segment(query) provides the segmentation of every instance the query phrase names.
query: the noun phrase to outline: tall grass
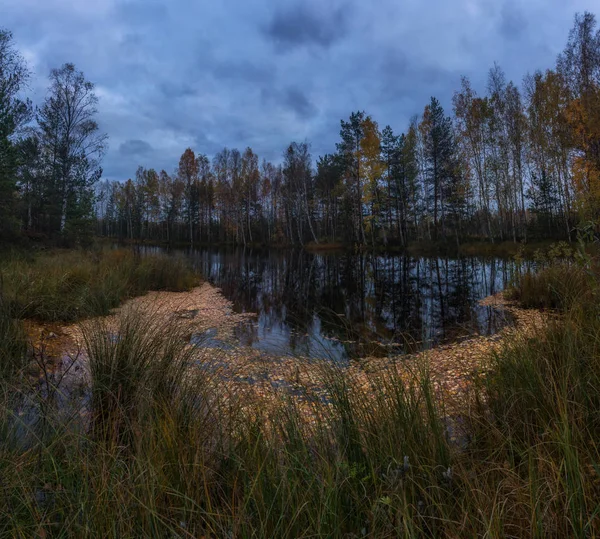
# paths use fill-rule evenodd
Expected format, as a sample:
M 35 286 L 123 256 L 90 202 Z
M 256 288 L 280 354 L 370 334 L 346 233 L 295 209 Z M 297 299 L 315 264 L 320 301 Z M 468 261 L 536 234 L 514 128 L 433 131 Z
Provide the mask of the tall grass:
M 582 267 L 570 261 L 563 261 L 554 263 L 537 271 L 528 271 L 519 278 L 509 293 L 511 298 L 517 300 L 524 308 L 534 308 L 557 309 L 567 312 L 572 306 L 584 304 L 588 304 L 597 287 L 597 274 L 588 268 Z
M 0 290 L 0 378 L 5 381 L 8 378 L 23 365 L 26 355 L 27 342 L 26 335 L 21 322 L 16 318 L 16 314 L 13 311 Z
M 190 288 L 198 281 L 185 259 L 162 255 L 149 255 L 139 256 L 128 249 L 96 251 L 58 251 L 30 256 L 12 256 L 0 263 L 0 292 L 9 308 L 24 318 L 33 318 L 43 321 L 73 321 L 90 316 L 105 315 L 125 299 L 144 293 L 149 290 L 163 290 L 182 291 Z
M 191 327 L 179 318 L 170 319 L 152 312 L 142 311 L 138 308 L 130 308 L 115 320 L 93 320 L 82 326 L 89 363 L 92 394 L 92 414 L 93 428 L 104 436 L 115 434 L 119 443 L 124 442 L 120 438 L 123 433 L 128 433 L 132 430 L 128 423 L 139 419 L 139 415 L 144 413 L 155 404 L 170 406 L 184 390 L 188 382 L 187 375 L 192 365 L 194 349 L 188 343 Z
M 560 264 L 533 275 L 528 275 L 516 294 L 527 303 L 560 309 L 561 317 L 553 321 L 533 339 L 520 339 L 505 348 L 491 363 L 492 368 L 483 388 L 485 402 L 473 426 L 473 451 L 488 451 L 494 446 L 493 458 L 499 464 L 503 462 L 514 474 L 524 492 L 528 489 L 533 531 L 538 537 L 557 536 L 582 537 L 597 536 L 600 532 L 600 311 L 598 273 L 590 267 Z
M 529 304 L 535 290 L 552 290 L 557 299 L 543 305 L 561 310 L 561 314 L 534 338 L 514 338 L 489 361 L 491 369 L 474 381 L 463 410 L 447 410 L 424 363 L 408 379 L 393 369 L 356 378 L 347 370 L 329 365 L 319 367 L 323 392 L 301 401 L 283 392 L 275 402 L 242 398 L 189 344 L 189 321 L 133 311 L 122 312 L 113 324 L 88 322 L 84 328 L 90 371 L 90 395 L 80 408 L 90 427 L 81 432 L 54 417 L 50 436 L 24 446 L 0 439 L 0 536 L 89 537 L 589 537 L 600 535 L 600 306 L 597 300 L 598 279 L 593 269 L 570 264 L 532 276 L 521 298 Z
M 82 410 L 91 424 L 85 434 L 55 422 L 45 440 L 31 442 L 29 452 L 5 442 L 1 448 L 4 487 L 0 491 L 0 535 L 37 533 L 49 535 L 121 537 L 160 536 L 268 537 L 341 536 L 350 533 L 394 536 L 407 530 L 438 530 L 437 519 L 444 517 L 445 504 L 453 505 L 450 484 L 445 474 L 450 464 L 450 450 L 443 422 L 425 374 L 406 387 L 399 378 L 373 379 L 373 400 L 367 401 L 347 372 L 324 365 L 322 379 L 330 404 L 314 403 L 310 422 L 306 417 L 307 407 L 291 399 L 282 399 L 274 408 L 248 404 L 225 392 L 220 373 L 202 362 L 188 343 L 189 328 L 178 318 L 166 320 L 149 313 L 125 311 L 113 322 L 88 322 L 83 326 L 89 360 L 91 397 Z

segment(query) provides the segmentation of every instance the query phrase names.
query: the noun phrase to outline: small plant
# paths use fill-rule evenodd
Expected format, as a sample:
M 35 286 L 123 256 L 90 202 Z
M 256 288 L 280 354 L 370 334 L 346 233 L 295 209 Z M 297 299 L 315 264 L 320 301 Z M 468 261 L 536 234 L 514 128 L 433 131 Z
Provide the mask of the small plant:
M 552 244 L 548 250 L 548 254 L 547 256 L 550 261 L 557 261 L 568 260 L 572 259 L 574 255 L 574 251 L 568 243 L 564 241 L 561 241 L 556 243 Z

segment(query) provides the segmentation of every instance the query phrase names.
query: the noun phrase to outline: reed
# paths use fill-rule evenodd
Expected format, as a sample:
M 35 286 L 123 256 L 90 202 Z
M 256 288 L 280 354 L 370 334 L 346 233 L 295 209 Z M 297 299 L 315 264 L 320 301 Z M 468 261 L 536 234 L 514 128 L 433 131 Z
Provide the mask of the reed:
M 151 313 L 127 310 L 111 323 L 86 323 L 84 331 L 90 365 L 89 398 L 81 404 L 80 414 L 88 418 L 89 428 L 77 431 L 53 415 L 49 437 L 17 442 L 6 436 L 0 440 L 0 536 L 89 537 L 588 537 L 600 535 L 600 304 L 597 300 L 599 279 L 593 268 L 567 264 L 526 277 L 530 282 L 514 295 L 530 305 L 534 290 L 552 290 L 544 305 L 561 313 L 534 338 L 516 337 L 490 359 L 490 369 L 474 380 L 461 412 L 449 410 L 434 386 L 425 362 L 408 377 L 392 369 L 357 379 L 346 369 L 325 363 L 318 368 L 325 398 L 302 401 L 282 392 L 272 406 L 244 399 L 243 394 L 228 390 L 218 369 L 188 344 L 188 330 L 179 318 L 158 321 Z

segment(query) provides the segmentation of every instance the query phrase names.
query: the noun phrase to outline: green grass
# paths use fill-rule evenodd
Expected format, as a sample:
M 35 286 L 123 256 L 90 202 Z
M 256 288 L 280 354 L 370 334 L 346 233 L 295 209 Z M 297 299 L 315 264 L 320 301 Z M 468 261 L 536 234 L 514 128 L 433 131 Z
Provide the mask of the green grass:
M 44 437 L 34 427 L 22 438 L 9 435 L 21 420 L 6 407 L 0 414 L 4 435 L 0 440 L 0 536 L 13 537 L 551 537 L 594 537 L 600 532 L 600 281 L 592 264 L 559 263 L 518 282 L 512 295 L 527 304 L 556 309 L 559 315 L 533 338 L 513 338 L 497 355 L 489 357 L 491 370 L 475 379 L 464 411 L 451 413 L 435 392 L 425 364 L 407 381 L 395 375 L 370 374 L 366 384 L 359 384 L 345 370 L 323 364 L 321 374 L 329 404 L 313 404 L 313 421 L 306 421 L 307 408 L 292 398 L 282 398 L 274 408 L 248 404 L 241 395 L 227 393 L 218 370 L 197 362 L 181 318 L 160 322 L 151 313 L 121 312 L 115 326 L 90 321 L 83 326 L 90 363 L 89 397 L 74 416 L 88 419 L 89 429 L 78 429 L 61 414 L 48 414 Z
M 83 326 L 83 333 L 89 360 L 92 395 L 91 410 L 93 431 L 104 437 L 114 437 L 115 443 L 123 444 L 122 436 L 131 434 L 128 422 L 139 420 L 138 415 L 144 413 L 148 403 L 170 406 L 175 401 L 187 382 L 186 374 L 193 360 L 193 348 L 188 345 L 190 331 L 180 318 L 168 322 L 166 332 L 164 318 L 153 313 L 131 309 L 119 316 L 115 327 L 103 319 L 91 321 Z
M 493 360 L 491 373 L 484 382 L 481 395 L 486 399 L 477 417 L 473 418 L 473 458 L 490 458 L 514 473 L 515 483 L 521 490 L 531 517 L 531 534 L 541 537 L 554 536 L 585 537 L 599 534 L 600 489 L 600 313 L 598 275 L 587 268 L 564 264 L 560 264 L 544 270 L 537 275 L 526 275 L 519 292 L 526 304 L 560 309 L 561 317 L 552 322 L 534 338 L 518 340 L 508 346 Z M 536 300 L 536 290 L 541 295 Z
M 136 256 L 132 251 L 123 249 L 96 251 L 59 251 L 33 256 L 19 255 L 8 257 L 0 263 L 0 292 L 8 310 L 19 318 L 32 318 L 42 321 L 74 321 L 91 316 L 104 315 L 127 298 L 142 294 L 150 290 L 165 290 L 180 291 L 190 289 L 198 280 L 184 259 L 162 255 Z
M 0 290 L 0 379 L 7 379 L 25 363 L 27 347 L 27 338 L 21 322 L 15 318 L 15 316 Z

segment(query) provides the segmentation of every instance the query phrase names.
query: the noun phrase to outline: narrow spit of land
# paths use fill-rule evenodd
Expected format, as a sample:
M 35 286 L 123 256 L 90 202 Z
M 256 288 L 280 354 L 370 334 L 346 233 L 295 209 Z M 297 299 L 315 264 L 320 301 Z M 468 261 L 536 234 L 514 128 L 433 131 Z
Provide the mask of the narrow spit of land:
M 79 324 L 64 325 L 27 322 L 27 329 L 35 348 L 43 351 L 48 364 L 58 372 L 68 370 L 71 380 L 85 384 L 88 369 L 83 335 L 85 324 L 104 323 L 106 328 L 116 327 L 118 316 L 127 313 L 150 315 L 160 329 L 162 319 L 165 325 L 176 319 L 176 323 L 185 325 L 199 365 L 210 366 L 222 385 L 222 389 L 252 401 L 276 402 L 282 396 L 293 396 L 303 403 L 327 402 L 323 381 L 323 362 L 303 357 L 268 355 L 249 347 L 241 347 L 236 344 L 235 330 L 241 323 L 252 323 L 255 313 L 236 313 L 231 302 L 225 298 L 219 289 L 206 282 L 187 292 L 152 292 L 129 300 L 107 317 L 91 319 Z M 481 300 L 480 304 L 508 312 L 514 321 L 492 336 L 477 336 L 414 354 L 384 358 L 368 357 L 353 361 L 342 367 L 350 384 L 365 391 L 381 376 L 389 376 L 393 371 L 408 380 L 425 367 L 437 392 L 451 409 L 462 406 L 471 383 L 477 375 L 489 368 L 490 358 L 504 346 L 519 336 L 532 337 L 544 327 L 550 315 L 546 312 L 518 307 L 516 303 L 506 299 L 503 292 Z

